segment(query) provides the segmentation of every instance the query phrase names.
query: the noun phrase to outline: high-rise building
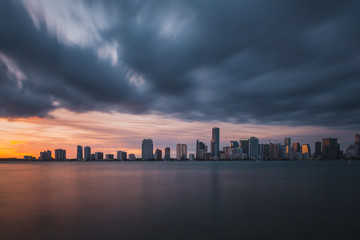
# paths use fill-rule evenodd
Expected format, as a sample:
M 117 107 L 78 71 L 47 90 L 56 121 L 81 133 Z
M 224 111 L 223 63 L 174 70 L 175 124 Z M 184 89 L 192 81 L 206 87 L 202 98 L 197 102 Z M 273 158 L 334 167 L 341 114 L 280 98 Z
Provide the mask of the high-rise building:
M 264 147 L 262 159 L 265 160 L 269 160 L 270 158 L 270 145 L 268 144 L 264 144 L 263 149 Z
M 201 160 L 205 159 L 204 158 L 204 153 L 208 152 L 207 151 L 207 147 L 204 143 L 199 141 L 198 139 L 196 142 L 196 159 Z
M 150 139 L 144 139 L 142 142 L 142 160 L 146 160 L 153 159 L 153 141 Z
M 117 160 L 126 161 L 127 159 L 127 152 L 121 151 L 117 151 Z
M 165 149 L 164 160 L 170 160 L 171 157 L 170 152 L 170 147 L 166 147 Z
M 254 160 L 258 158 L 258 151 L 259 139 L 255 137 L 251 137 L 249 140 L 249 158 L 253 159 Z
M 186 144 L 182 144 L 178 143 L 177 146 L 177 160 L 182 160 L 187 159 L 187 146 Z
M 303 144 L 301 148 L 302 148 L 302 154 L 304 154 L 308 153 L 310 157 L 311 155 L 311 149 L 309 144 Z
M 66 150 L 60 149 L 55 149 L 55 160 L 58 161 L 64 161 L 66 158 Z
M 285 158 L 288 159 L 289 157 L 289 151 L 291 147 L 291 138 L 285 138 L 284 140 L 285 154 Z
M 52 159 L 51 152 L 50 150 L 46 150 L 48 151 L 40 152 L 40 160 L 45 161 L 53 160 Z
M 321 143 L 322 142 L 319 141 L 315 142 L 315 154 L 314 152 L 315 157 L 321 156 L 322 146 L 321 148 Z
M 95 152 L 95 160 L 103 160 L 103 153 L 101 152 Z
M 334 159 L 338 159 L 339 157 L 339 147 L 337 142 L 337 138 L 323 138 L 322 141 L 322 158 L 326 160 Z
M 210 143 L 211 144 L 210 148 L 211 146 L 211 152 L 212 156 L 219 156 L 219 147 L 220 137 L 219 128 L 215 127 L 212 130 L 212 139 Z
M 248 139 L 240 139 L 240 147 L 242 148 L 242 152 L 245 156 L 245 158 L 248 158 L 249 148 L 249 143 Z
M 157 149 L 155 151 L 155 159 L 158 160 L 162 160 L 162 151 L 163 150 Z
M 77 148 L 77 160 L 82 160 L 83 158 L 83 150 L 82 146 L 78 145 Z
M 87 146 L 85 146 L 84 149 L 84 159 L 87 161 L 91 160 L 91 147 Z
M 279 152 L 280 144 L 272 143 L 270 143 L 270 158 L 271 160 L 275 160 L 279 158 Z

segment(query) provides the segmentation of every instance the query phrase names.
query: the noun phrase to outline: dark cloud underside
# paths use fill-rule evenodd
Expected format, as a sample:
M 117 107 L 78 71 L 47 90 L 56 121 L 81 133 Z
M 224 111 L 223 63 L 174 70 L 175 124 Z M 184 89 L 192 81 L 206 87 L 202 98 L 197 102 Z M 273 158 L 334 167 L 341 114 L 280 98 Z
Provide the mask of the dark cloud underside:
M 306 1 L 288 0 L 268 1 L 264 0 L 252 1 L 180 1 L 62 1 L 58 7 L 47 1 L 39 2 L 40 9 L 26 1 L 0 1 L 0 116 L 9 118 L 23 116 L 45 116 L 54 109 L 61 107 L 80 112 L 93 110 L 127 112 L 140 114 L 152 112 L 193 120 L 214 120 L 253 123 L 355 127 L 360 127 L 360 58 L 359 1 Z

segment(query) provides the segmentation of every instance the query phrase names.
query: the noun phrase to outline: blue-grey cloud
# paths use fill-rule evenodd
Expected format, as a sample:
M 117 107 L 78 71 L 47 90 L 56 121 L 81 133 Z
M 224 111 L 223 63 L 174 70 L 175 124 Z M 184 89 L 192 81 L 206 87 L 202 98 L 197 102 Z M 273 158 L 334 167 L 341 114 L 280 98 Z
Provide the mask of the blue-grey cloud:
M 357 25 L 360 20 L 357 10 L 360 6 L 359 1 L 298 1 L 292 0 L 264 1 L 182 1 L 63 1 L 59 2 L 39 1 L 33 2 L 1 1 L 0 6 L 0 73 L 1 95 L 0 114 L 4 117 L 29 116 L 44 116 L 54 109 L 62 107 L 81 112 L 91 110 L 129 112 L 138 114 L 152 112 L 188 119 L 299 125 L 315 125 L 359 128 L 360 118 L 360 69 L 360 32 Z

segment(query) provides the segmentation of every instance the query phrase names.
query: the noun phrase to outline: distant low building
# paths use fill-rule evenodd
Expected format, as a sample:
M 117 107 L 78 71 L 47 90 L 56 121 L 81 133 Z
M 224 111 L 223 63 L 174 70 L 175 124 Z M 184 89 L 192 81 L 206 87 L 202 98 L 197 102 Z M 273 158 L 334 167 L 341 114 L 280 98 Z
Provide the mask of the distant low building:
M 114 160 L 114 154 L 106 154 L 106 160 Z
M 40 152 L 40 157 L 38 158 L 42 161 L 47 161 L 52 160 L 51 152 L 50 150 L 46 150 L 48 151 Z
M 195 155 L 193 154 L 189 154 L 189 159 L 190 161 L 194 161 L 195 159 Z
M 36 160 L 36 157 L 28 155 L 25 155 L 24 158 L 25 161 L 32 161 Z
M 129 160 L 131 161 L 135 161 L 136 159 L 136 158 L 135 154 L 129 154 Z
M 101 152 L 95 152 L 95 160 L 103 160 L 103 153 Z
M 124 161 L 128 160 L 127 159 L 127 152 L 123 151 L 117 151 L 117 160 Z

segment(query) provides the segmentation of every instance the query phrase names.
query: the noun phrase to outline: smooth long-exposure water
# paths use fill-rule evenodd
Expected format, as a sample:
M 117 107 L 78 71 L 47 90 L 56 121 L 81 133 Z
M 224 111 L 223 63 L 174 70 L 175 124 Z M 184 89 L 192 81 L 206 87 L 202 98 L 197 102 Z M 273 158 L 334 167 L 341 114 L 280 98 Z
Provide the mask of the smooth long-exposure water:
M 211 163 L 197 162 L 144 162 L 138 163 L 116 162 L 39 162 L 0 163 L 0 239 L 195 239 L 360 239 L 360 162 L 351 162 L 340 161 L 326 162 L 294 162 L 215 162 Z

